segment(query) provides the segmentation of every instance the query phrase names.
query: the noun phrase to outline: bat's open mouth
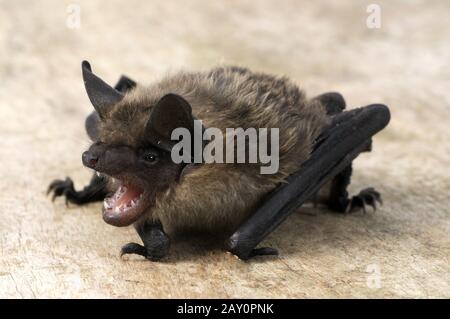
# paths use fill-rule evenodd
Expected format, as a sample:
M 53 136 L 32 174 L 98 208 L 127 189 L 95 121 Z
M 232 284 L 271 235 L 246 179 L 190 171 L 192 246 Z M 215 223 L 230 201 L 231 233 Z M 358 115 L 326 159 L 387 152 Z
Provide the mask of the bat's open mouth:
M 128 226 L 137 220 L 145 210 L 145 206 L 143 203 L 143 198 L 144 192 L 138 188 L 130 185 L 120 185 L 115 193 L 111 196 L 104 199 L 103 216 L 104 221 L 115 226 Z

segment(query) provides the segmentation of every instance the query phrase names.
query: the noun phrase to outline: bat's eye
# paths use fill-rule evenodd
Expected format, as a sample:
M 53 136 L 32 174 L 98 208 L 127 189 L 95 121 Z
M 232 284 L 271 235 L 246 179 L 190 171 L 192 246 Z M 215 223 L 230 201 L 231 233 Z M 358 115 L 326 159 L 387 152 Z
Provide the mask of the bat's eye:
M 158 160 L 158 156 L 156 154 L 152 153 L 147 153 L 143 155 L 143 160 L 148 163 L 153 164 L 151 163 L 156 163 Z

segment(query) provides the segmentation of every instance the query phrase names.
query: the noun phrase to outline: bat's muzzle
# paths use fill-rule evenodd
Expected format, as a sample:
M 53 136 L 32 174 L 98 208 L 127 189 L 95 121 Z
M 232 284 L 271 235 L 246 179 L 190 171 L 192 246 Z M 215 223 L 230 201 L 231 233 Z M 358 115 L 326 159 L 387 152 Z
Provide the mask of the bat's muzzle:
M 132 149 L 127 146 L 123 146 L 110 145 L 98 142 L 94 144 L 86 151 L 82 155 L 82 162 L 84 166 L 114 177 L 125 172 L 135 164 L 135 155 Z

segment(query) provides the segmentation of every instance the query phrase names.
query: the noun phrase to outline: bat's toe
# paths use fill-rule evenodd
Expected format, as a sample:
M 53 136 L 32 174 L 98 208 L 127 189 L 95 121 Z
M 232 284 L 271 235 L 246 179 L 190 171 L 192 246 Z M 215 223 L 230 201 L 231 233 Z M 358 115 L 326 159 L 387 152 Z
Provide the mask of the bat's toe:
M 376 211 L 377 207 L 377 203 L 382 205 L 381 194 L 373 188 L 371 187 L 362 190 L 356 195 L 352 197 L 347 208 L 347 212 L 351 212 L 362 211 L 366 214 L 366 207 L 368 206 L 372 207 L 373 211 Z

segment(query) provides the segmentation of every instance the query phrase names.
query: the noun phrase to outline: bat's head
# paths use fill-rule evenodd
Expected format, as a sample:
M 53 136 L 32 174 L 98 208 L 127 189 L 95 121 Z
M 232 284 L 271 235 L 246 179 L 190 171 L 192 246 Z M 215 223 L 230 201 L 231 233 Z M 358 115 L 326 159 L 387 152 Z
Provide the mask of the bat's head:
M 92 73 L 89 63 L 84 61 L 82 65 L 83 78 L 88 96 L 96 111 L 87 119 L 88 134 L 95 143 L 81 156 L 84 165 L 98 172 L 112 177 L 119 185 L 116 192 L 111 196 L 107 197 L 104 202 L 103 217 L 107 223 L 117 226 L 127 226 L 136 221 L 155 204 L 155 200 L 157 195 L 168 190 L 179 178 L 184 165 L 173 162 L 171 156 L 171 149 L 174 143 L 171 139 L 171 133 L 175 128 L 184 127 L 191 131 L 193 127 L 193 119 L 189 103 L 180 96 L 173 94 L 159 95 L 149 94 L 150 97 L 144 97 L 132 92 L 124 94 L 113 88 Z

